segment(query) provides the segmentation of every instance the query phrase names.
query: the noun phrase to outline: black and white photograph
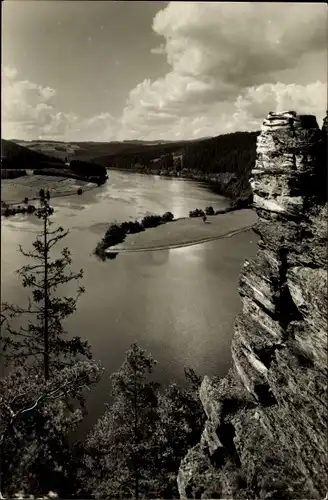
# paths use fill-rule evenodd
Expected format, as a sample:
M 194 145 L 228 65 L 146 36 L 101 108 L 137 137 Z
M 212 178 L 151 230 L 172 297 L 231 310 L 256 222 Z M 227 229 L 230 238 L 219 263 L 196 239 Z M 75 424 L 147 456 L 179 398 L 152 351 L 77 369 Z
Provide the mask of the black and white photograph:
M 327 148 L 328 8 L 325 2 L 233 2 L 129 0 L 2 0 L 1 7 L 1 307 L 0 364 L 0 499 L 161 500 L 328 500 L 328 209 Z

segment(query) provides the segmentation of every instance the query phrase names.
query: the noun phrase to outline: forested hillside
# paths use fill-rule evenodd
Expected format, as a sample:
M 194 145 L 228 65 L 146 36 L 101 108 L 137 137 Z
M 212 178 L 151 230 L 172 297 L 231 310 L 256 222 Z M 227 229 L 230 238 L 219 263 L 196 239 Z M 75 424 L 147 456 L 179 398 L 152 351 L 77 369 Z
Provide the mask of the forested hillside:
M 193 178 L 213 183 L 220 193 L 235 200 L 241 199 L 245 201 L 250 200 L 251 192 L 248 181 L 252 167 L 255 163 L 256 141 L 259 132 L 237 132 L 218 136 L 214 138 L 200 140 L 196 142 L 172 143 L 143 147 L 139 150 L 93 158 L 92 162 L 106 167 L 130 170 L 145 173 Z
M 39 152 L 33 151 L 26 147 L 17 144 L 9 140 L 1 139 L 1 162 L 3 168 L 24 169 L 43 168 L 47 166 L 55 167 L 56 166 L 61 166 L 64 164 L 60 159 L 43 154 Z
M 183 157 L 183 168 L 199 170 L 206 172 L 236 172 L 241 170 L 241 165 L 246 162 L 253 161 L 255 157 L 255 149 L 258 132 L 236 132 L 236 133 L 221 135 L 213 138 L 196 141 L 185 141 L 149 146 L 135 146 L 128 150 L 116 153 L 93 158 L 91 162 L 106 166 L 121 168 L 128 168 L 138 163 L 145 166 L 149 165 L 151 161 L 162 157 L 163 155 L 171 153 L 176 155 L 180 153 Z
M 96 143 L 97 142 L 65 143 L 38 141 L 26 143 L 26 147 L 22 147 L 10 141 L 5 141 L 8 152 L 12 149 L 10 164 L 15 168 L 33 168 L 29 165 L 34 162 L 34 168 L 39 169 L 49 168 L 53 162 L 62 164 L 62 160 L 36 152 L 36 148 L 43 152 L 45 146 L 51 146 L 55 156 L 59 153 L 54 151 L 60 147 L 62 156 L 66 154 L 73 170 L 88 170 L 88 175 L 99 175 L 95 170 L 101 168 L 113 168 L 149 174 L 190 178 L 212 183 L 220 194 L 230 197 L 234 201 L 241 200 L 243 204 L 251 200 L 251 190 L 248 182 L 250 175 L 251 169 L 255 162 L 256 138 L 260 132 L 236 132 L 211 138 L 166 143 L 122 142 Z M 100 174 L 104 178 L 104 171 Z

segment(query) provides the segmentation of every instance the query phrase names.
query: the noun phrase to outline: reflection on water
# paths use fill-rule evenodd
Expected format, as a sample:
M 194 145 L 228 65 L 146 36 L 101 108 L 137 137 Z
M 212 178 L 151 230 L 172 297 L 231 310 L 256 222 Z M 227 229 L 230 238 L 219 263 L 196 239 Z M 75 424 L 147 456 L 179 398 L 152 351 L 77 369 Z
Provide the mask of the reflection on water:
M 71 230 L 64 244 L 72 250 L 73 270 L 85 269 L 83 282 L 87 292 L 81 297 L 76 314 L 67 321 L 66 326 L 71 335 L 80 335 L 90 341 L 95 359 L 100 359 L 107 371 L 99 385 L 87 395 L 92 410 L 84 426 L 88 427 L 103 410 L 104 401 L 108 400 L 109 375 L 121 366 L 126 351 L 135 339 L 143 349 L 149 350 L 159 362 L 156 369 L 157 379 L 162 382 L 174 379 L 183 381 L 183 367 L 189 365 L 201 374 L 225 374 L 230 364 L 230 344 L 234 318 L 241 308 L 238 293 L 238 276 L 244 260 L 255 256 L 258 237 L 251 231 L 238 234 L 232 237 L 194 246 L 150 252 L 122 253 L 116 258 L 102 262 L 96 259 L 92 252 L 108 224 L 114 220 L 122 221 L 142 216 L 147 212 L 162 213 L 169 210 L 179 217 L 188 215 L 189 210 L 212 205 L 216 209 L 224 207 L 227 201 L 197 183 L 175 179 L 166 179 L 112 172 L 109 184 L 83 194 L 54 200 L 55 212 L 53 221 Z M 2 222 L 1 280 L 2 300 L 21 304 L 27 296 L 14 272 L 25 263 L 22 256 L 16 249 L 20 243 L 24 249 L 30 249 L 40 222 L 35 217 L 17 216 Z M 65 295 L 75 292 L 75 284 L 65 289 Z

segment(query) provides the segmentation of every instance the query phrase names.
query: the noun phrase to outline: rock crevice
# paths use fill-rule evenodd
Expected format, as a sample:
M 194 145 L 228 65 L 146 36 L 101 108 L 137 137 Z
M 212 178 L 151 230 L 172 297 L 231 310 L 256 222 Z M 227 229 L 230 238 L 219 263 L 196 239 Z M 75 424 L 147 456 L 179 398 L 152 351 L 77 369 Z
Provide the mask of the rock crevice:
M 284 113 L 269 113 L 257 141 L 257 159 L 250 179 L 258 221 L 255 230 L 260 237 L 257 256 L 252 262 L 246 261 L 240 275 L 239 290 L 242 302 L 242 311 L 237 317 L 231 346 L 233 365 L 227 376 L 221 380 L 205 376 L 200 389 L 200 397 L 207 419 L 200 443 L 189 451 L 181 463 L 178 476 L 179 498 L 253 498 L 257 499 L 280 498 L 323 499 L 328 490 L 327 400 L 327 217 L 326 174 L 327 118 L 321 131 L 314 116 L 301 116 L 292 111 Z

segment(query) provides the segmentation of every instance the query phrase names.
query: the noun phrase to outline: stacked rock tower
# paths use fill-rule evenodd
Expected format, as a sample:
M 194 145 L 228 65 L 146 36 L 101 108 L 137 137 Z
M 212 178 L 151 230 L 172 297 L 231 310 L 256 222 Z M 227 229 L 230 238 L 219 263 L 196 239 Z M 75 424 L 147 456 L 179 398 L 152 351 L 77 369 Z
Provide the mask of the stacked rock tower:
M 327 408 L 327 201 L 327 118 L 321 131 L 315 117 L 290 111 L 282 113 L 269 113 L 257 141 L 257 157 L 250 181 L 258 220 L 255 231 L 260 236 L 256 258 L 251 262 L 245 261 L 240 277 L 239 290 L 242 302 L 242 311 L 236 319 L 232 345 L 232 368 L 227 377 L 221 380 L 205 376 L 200 389 L 200 396 L 207 419 L 200 443 L 190 450 L 179 466 L 178 485 L 181 498 L 246 498 L 323 499 L 327 492 L 328 479 Z

